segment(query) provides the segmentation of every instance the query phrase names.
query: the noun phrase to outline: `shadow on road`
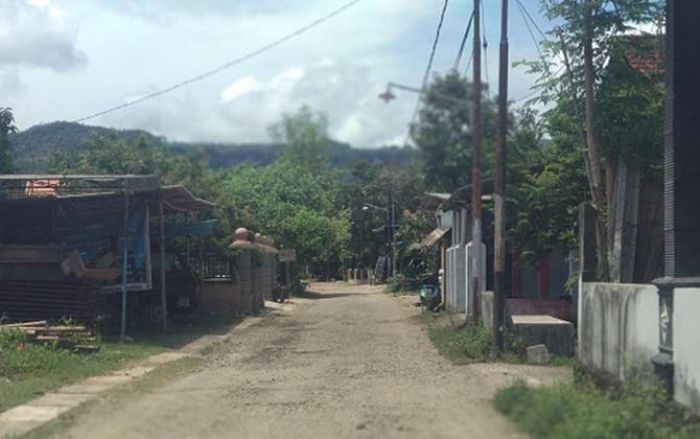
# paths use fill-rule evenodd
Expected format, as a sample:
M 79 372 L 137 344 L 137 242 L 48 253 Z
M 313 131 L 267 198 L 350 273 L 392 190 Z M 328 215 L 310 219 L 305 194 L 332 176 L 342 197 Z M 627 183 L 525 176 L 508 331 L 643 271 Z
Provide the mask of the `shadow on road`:
M 323 299 L 328 299 L 344 297 L 352 296 L 356 296 L 363 295 L 363 293 L 354 293 L 350 292 L 344 293 L 341 292 L 337 293 L 323 293 L 311 291 L 307 291 L 303 297 L 314 300 Z

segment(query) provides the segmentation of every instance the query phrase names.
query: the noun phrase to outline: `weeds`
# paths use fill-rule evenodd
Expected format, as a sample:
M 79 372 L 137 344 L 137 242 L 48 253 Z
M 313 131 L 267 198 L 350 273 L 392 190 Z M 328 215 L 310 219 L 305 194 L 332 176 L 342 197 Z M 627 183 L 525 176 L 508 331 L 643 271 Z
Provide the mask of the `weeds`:
M 17 331 L 0 331 L 0 412 L 60 386 L 88 376 L 99 374 L 115 368 L 129 360 L 141 358 L 163 350 L 159 347 L 140 344 L 103 343 L 99 352 L 88 354 L 80 354 L 61 349 L 54 344 L 43 344 L 25 343 L 25 335 Z
M 549 388 L 531 388 L 521 381 L 499 391 L 494 398 L 494 406 L 516 423 L 520 428 L 534 437 L 545 439 L 564 438 L 570 439 L 609 438 L 638 439 L 687 439 L 700 437 L 700 424 L 684 422 L 682 412 L 670 403 L 664 390 L 655 380 L 647 378 L 634 378 L 611 391 L 604 391 L 595 386 L 592 381 L 579 379 L 572 384 L 559 384 Z
M 452 361 L 459 364 L 474 362 L 482 362 L 494 359 L 491 349 L 491 334 L 480 321 L 474 320 L 469 322 L 462 328 L 456 328 L 450 325 L 433 325 L 429 326 L 428 331 L 429 338 L 441 354 Z

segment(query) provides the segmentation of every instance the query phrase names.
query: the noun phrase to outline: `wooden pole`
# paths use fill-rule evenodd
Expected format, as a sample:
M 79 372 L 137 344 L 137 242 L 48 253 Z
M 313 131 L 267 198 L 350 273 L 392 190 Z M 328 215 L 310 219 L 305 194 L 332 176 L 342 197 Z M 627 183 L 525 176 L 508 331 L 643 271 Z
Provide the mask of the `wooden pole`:
M 503 338 L 501 330 L 503 325 L 504 315 L 503 311 L 506 293 L 506 285 L 505 267 L 507 247 L 506 230 L 506 171 L 507 149 L 508 101 L 508 54 L 509 50 L 508 33 L 508 0 L 502 0 L 501 31 L 499 70 L 498 129 L 496 160 L 494 201 L 495 205 L 494 271 L 494 295 L 492 339 L 492 347 L 495 352 L 499 351 L 503 345 Z
M 472 301 L 471 306 L 467 305 L 470 317 L 478 317 L 479 299 L 479 292 L 483 281 L 481 277 L 482 264 L 481 257 L 482 229 L 481 150 L 482 137 L 481 122 L 481 97 L 482 93 L 481 74 L 481 47 L 480 26 L 481 22 L 480 11 L 480 0 L 474 0 L 474 7 L 473 83 L 472 128 L 471 126 L 473 147 L 472 156 L 472 228 Z
M 167 321 L 168 317 L 167 300 L 166 272 L 165 267 L 166 262 L 165 251 L 165 235 L 164 231 L 165 227 L 165 221 L 163 205 L 163 196 L 161 190 L 159 197 L 159 215 L 160 237 L 160 289 L 161 297 L 162 319 L 162 327 L 163 331 L 167 330 Z
M 123 183 L 124 189 L 124 196 L 125 200 L 124 209 L 123 227 L 122 258 L 122 274 L 121 285 L 122 303 L 120 333 L 120 340 L 124 341 L 126 337 L 127 309 L 128 302 L 127 298 L 128 292 L 128 252 L 129 230 L 129 189 L 128 180 L 124 179 Z

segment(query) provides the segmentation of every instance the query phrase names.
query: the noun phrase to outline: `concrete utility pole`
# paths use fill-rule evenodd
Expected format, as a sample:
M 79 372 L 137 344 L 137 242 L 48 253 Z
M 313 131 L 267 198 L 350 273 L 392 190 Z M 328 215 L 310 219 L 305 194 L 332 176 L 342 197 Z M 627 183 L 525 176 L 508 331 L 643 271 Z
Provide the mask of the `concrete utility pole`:
M 481 76 L 481 49 L 480 26 L 481 22 L 480 11 L 480 0 L 474 0 L 474 35 L 473 58 L 473 85 L 472 132 L 473 149 L 472 156 L 472 280 L 472 301 L 471 306 L 467 305 L 471 317 L 478 317 L 480 288 L 484 280 L 481 277 L 482 268 L 481 251 L 482 238 L 481 163 L 481 145 L 482 141 L 481 118 L 481 97 L 482 93 Z
M 391 239 L 391 272 L 392 276 L 396 276 L 398 269 L 397 270 L 398 264 L 397 257 L 396 236 L 395 229 L 396 225 L 395 206 L 393 192 L 390 192 L 389 199 L 390 206 L 389 207 L 389 219 L 390 217 L 389 226 L 390 227 L 389 231 Z
M 494 200 L 495 204 L 494 272 L 494 313 L 492 333 L 492 347 L 494 351 L 499 351 L 503 345 L 503 337 L 501 330 L 503 323 L 503 311 L 506 294 L 506 279 L 505 272 L 507 248 L 506 241 L 506 170 L 507 148 L 508 102 L 508 59 L 509 53 L 508 30 L 508 0 L 502 0 L 501 31 L 499 69 L 498 128 L 496 159 Z

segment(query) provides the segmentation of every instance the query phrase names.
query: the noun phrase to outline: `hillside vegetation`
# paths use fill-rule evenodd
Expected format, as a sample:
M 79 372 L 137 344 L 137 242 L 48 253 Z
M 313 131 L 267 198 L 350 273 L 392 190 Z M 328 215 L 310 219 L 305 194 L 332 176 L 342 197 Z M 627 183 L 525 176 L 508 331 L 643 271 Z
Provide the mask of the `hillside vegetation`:
M 69 155 L 73 152 L 81 153 L 88 149 L 87 140 L 92 136 L 102 136 L 124 140 L 143 138 L 149 143 L 159 141 L 164 143 L 168 149 L 177 154 L 185 154 L 192 151 L 200 151 L 204 153 L 211 167 L 215 169 L 226 168 L 244 163 L 248 163 L 257 166 L 265 166 L 271 163 L 284 152 L 285 145 L 278 143 L 212 143 L 190 142 L 171 142 L 146 131 L 138 130 L 118 130 L 69 122 L 55 122 L 35 126 L 9 136 L 14 152 L 14 166 L 17 173 L 37 173 L 46 172 L 50 167 L 52 157 L 57 154 Z M 405 164 L 414 160 L 417 156 L 417 151 L 408 148 L 388 147 L 373 149 L 354 148 L 349 145 L 332 141 L 328 146 L 330 164 L 339 167 L 361 160 L 376 163 Z

